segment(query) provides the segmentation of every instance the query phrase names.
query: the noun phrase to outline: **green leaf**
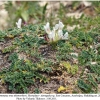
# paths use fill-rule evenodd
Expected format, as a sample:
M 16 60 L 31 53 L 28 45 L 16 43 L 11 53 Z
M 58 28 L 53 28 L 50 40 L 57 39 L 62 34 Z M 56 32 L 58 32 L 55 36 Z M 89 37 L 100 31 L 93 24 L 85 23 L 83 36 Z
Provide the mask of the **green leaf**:
M 35 94 L 39 94 L 40 92 L 41 91 L 37 88 L 35 88 L 34 92 Z
M 9 85 L 9 90 L 13 90 L 14 89 L 12 85 Z
M 85 93 L 90 93 L 91 91 L 94 92 L 90 89 L 92 89 L 90 85 L 86 84 L 82 79 L 79 79 L 78 82 L 78 87 Z
M 29 15 L 27 11 L 25 10 L 24 9 L 21 13 L 21 15 L 25 22 L 27 22 L 29 18 Z

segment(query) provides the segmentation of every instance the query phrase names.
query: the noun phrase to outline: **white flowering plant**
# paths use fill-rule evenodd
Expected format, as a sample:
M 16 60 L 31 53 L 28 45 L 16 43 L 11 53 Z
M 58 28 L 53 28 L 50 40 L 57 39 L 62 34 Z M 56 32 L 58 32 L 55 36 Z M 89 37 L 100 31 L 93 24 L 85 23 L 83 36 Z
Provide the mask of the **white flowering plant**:
M 16 22 L 17 28 L 21 28 L 22 20 L 20 17 L 18 20 L 18 22 Z
M 48 42 L 52 43 L 56 42 L 60 40 L 67 40 L 68 38 L 68 32 L 64 33 L 63 31 L 64 25 L 60 20 L 59 23 L 54 26 L 52 31 L 50 28 L 50 23 L 48 21 L 47 23 L 44 27 L 45 30 L 47 34 L 47 38 L 49 39 L 47 39 L 48 41 Z

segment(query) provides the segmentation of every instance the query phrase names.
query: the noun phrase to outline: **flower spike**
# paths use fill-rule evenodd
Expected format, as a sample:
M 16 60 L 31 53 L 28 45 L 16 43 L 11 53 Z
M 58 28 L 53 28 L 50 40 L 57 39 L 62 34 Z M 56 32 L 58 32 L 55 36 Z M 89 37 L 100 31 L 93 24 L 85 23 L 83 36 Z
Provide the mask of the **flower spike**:
M 22 21 L 21 17 L 18 21 L 17 23 L 16 21 L 17 28 L 21 28 Z
M 51 31 L 50 28 L 50 23 L 48 21 L 47 23 L 44 27 L 45 30 L 48 35 Z
M 48 35 L 49 42 L 55 42 L 59 40 L 67 40 L 68 38 L 68 32 L 67 32 L 64 34 L 62 30 L 64 26 L 64 24 L 63 23 L 59 21 L 59 23 L 54 26 L 52 31 L 51 29 L 50 31 L 50 25 L 48 21 L 47 23 L 44 27 L 45 30 Z

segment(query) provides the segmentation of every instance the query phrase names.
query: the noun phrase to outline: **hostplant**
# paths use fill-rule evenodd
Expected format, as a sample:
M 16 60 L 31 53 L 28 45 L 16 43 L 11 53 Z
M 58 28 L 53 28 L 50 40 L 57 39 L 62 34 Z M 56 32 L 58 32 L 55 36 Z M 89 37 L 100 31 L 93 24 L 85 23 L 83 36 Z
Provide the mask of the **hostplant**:
M 50 23 L 48 21 L 47 23 L 44 27 L 45 30 L 48 35 L 49 42 L 55 42 L 62 39 L 63 40 L 67 40 L 68 38 L 68 32 L 67 32 L 64 34 L 62 30 L 64 26 L 62 22 L 58 21 L 60 22 L 54 26 L 52 31 L 51 29 L 50 31 Z
M 3 41 L 4 39 L 7 35 L 7 33 L 5 32 L 0 31 L 0 41 Z
M 98 84 L 97 84 L 95 76 L 92 74 L 87 74 L 87 78 L 83 79 L 84 78 L 79 79 L 77 83 L 78 86 L 82 92 L 83 93 L 97 93 L 98 88 Z
M 62 28 L 63 29 L 64 26 L 63 23 L 59 21 L 59 23 L 54 26 L 52 31 L 50 28 L 50 23 L 48 21 L 47 23 L 44 27 L 44 28 L 46 32 L 48 37 L 47 36 L 47 41 L 53 45 L 55 44 L 60 40 L 67 40 L 68 38 L 68 33 L 67 31 L 64 35 Z
M 69 53 L 73 52 L 72 51 L 72 46 L 68 41 L 67 43 L 63 41 L 59 41 L 57 44 L 57 53 L 56 54 L 57 60 L 61 61 L 62 60 L 68 60 L 70 57 Z
M 24 61 L 23 59 L 19 60 L 18 57 L 17 53 L 12 53 L 14 54 L 10 55 L 9 60 L 12 62 L 9 68 L 7 69 L 2 70 L 2 72 L 0 72 L 0 81 L 1 79 L 3 83 L 4 85 L 4 83 L 8 85 L 8 90 L 12 92 L 12 91 L 18 93 L 28 93 L 28 87 L 31 85 L 35 85 L 35 81 L 38 79 L 41 81 L 39 82 L 43 81 L 45 83 L 48 81 L 47 78 L 40 74 L 37 69 L 38 66 L 37 65 L 32 63 L 32 62 L 28 60 L 29 61 Z

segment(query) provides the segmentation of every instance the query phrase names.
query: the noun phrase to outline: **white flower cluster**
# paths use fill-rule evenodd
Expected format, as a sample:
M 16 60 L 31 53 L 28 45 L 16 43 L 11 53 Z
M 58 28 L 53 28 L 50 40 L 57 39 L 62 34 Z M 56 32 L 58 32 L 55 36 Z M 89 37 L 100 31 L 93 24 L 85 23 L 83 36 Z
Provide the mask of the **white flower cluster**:
M 21 28 L 22 20 L 20 17 L 17 23 L 16 21 L 17 28 Z
M 44 27 L 45 30 L 48 35 L 48 36 L 50 42 L 54 42 L 60 40 L 67 40 L 68 38 L 68 32 L 67 32 L 64 34 L 62 30 L 64 26 L 62 22 L 58 21 L 60 22 L 54 26 L 52 31 L 51 29 L 50 31 L 50 23 L 48 21 L 47 23 Z

